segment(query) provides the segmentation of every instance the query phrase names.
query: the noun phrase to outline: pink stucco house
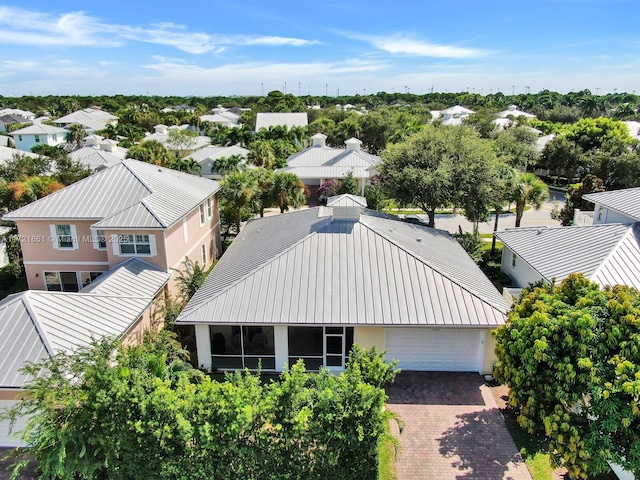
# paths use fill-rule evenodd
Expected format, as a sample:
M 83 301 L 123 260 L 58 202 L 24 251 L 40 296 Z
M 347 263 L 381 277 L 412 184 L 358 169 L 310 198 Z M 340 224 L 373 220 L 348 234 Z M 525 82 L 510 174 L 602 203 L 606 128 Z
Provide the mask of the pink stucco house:
M 132 257 L 140 258 L 164 271 L 172 273 L 179 268 L 186 257 L 208 267 L 220 253 L 219 217 L 216 193 L 220 187 L 216 181 L 129 159 L 3 216 L 7 220 L 13 220 L 17 224 L 29 289 L 38 290 L 77 292 L 93 281 L 100 275 Z

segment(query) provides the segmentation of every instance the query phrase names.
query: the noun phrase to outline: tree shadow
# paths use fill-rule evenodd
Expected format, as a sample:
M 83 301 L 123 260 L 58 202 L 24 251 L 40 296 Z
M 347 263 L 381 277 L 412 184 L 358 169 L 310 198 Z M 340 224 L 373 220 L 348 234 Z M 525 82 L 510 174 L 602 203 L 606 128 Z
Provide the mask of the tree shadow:
M 455 479 L 502 479 L 507 480 L 513 477 L 505 474 L 513 463 L 524 463 L 516 448 L 506 427 L 503 417 L 497 408 L 456 415 L 456 424 L 447 430 L 439 440 L 440 448 L 440 454 L 452 461 L 451 465 L 461 472 Z

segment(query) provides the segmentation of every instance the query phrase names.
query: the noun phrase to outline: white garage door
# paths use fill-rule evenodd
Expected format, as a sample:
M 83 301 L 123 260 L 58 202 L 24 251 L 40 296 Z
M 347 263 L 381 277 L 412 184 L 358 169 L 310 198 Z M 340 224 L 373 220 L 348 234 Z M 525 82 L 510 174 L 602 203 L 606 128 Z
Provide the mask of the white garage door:
M 2 420 L 0 423 L 0 447 L 12 447 L 21 446 L 19 442 L 13 434 L 9 434 L 9 421 Z M 3 412 L 10 408 L 16 402 L 13 400 L 0 400 L 0 412 Z M 19 431 L 24 427 L 25 421 L 18 421 L 14 426 L 13 432 Z
M 399 367 L 404 370 L 431 371 L 448 371 L 477 372 L 481 370 L 482 358 L 484 350 L 484 331 L 475 329 L 435 328 L 385 328 L 385 348 L 387 352 L 387 358 L 399 359 Z

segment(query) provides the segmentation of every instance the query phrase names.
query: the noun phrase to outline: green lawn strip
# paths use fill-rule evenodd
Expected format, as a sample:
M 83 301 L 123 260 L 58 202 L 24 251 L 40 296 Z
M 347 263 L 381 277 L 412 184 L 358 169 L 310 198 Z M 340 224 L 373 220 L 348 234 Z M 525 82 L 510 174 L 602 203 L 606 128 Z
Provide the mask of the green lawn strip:
M 378 468 L 378 480 L 396 480 L 397 478 L 395 451 L 393 443 L 390 439 L 383 439 L 380 443 L 379 449 Z

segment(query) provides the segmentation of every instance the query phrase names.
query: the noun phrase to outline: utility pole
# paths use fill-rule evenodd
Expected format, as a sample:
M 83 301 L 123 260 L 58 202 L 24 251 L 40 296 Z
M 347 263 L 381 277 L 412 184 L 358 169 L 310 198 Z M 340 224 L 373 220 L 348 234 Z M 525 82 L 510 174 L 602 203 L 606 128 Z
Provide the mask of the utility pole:
M 529 86 L 525 86 L 526 92 L 526 94 L 529 94 L 530 87 Z
M 285 96 L 286 94 L 287 84 L 285 80 L 283 89 L 284 91 Z
M 515 93 L 515 85 L 512 85 L 512 97 Z
M 298 96 L 301 96 L 301 84 L 300 82 L 298 83 L 299 91 Z
M 328 83 L 326 83 L 325 86 L 325 96 L 329 97 L 328 96 Z

